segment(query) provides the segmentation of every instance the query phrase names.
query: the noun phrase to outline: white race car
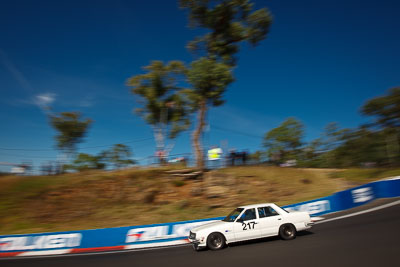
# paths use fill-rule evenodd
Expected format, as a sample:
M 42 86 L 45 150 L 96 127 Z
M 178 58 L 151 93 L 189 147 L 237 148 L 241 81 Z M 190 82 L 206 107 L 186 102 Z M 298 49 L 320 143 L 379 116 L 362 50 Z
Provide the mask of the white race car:
M 190 232 L 188 239 L 193 245 L 194 250 L 199 250 L 207 247 L 212 250 L 217 250 L 222 248 L 228 244 L 234 242 L 242 241 L 279 235 L 282 239 L 287 240 L 294 239 L 298 231 L 309 229 L 314 224 L 307 212 L 289 212 L 272 203 L 259 204 L 238 207 L 234 210 L 226 217 L 221 221 L 212 222 L 193 228 Z

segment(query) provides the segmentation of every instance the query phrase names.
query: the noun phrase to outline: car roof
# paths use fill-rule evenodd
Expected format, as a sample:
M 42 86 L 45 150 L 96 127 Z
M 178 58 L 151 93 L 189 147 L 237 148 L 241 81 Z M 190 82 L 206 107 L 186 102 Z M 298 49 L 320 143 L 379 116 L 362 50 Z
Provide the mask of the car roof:
M 251 208 L 263 207 L 267 206 L 274 205 L 274 203 L 262 203 L 258 204 L 253 204 L 249 205 L 241 206 L 238 208 L 242 208 L 246 209 Z

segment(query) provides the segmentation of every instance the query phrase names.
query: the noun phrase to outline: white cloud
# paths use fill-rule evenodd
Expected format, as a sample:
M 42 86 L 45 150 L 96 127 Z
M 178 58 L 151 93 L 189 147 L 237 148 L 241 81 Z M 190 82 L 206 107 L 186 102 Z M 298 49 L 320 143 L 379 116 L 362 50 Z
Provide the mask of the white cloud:
M 53 93 L 44 93 L 42 94 L 36 95 L 34 98 L 34 103 L 42 109 L 47 109 L 56 99 L 56 95 Z
M 23 100 L 19 102 L 28 102 L 28 104 L 33 104 L 37 106 L 43 111 L 45 112 L 49 110 L 49 107 L 55 100 L 56 95 L 52 93 L 47 93 L 39 94 L 34 96 L 32 101 L 32 97 L 34 89 L 24 75 L 8 57 L 6 53 L 0 48 L 0 65 L 2 65 L 9 71 L 11 75 L 20 86 L 22 88 L 30 95 L 28 101 Z
M 0 63 L 7 69 L 18 84 L 24 89 L 28 92 L 30 93 L 34 90 L 30 84 L 23 74 L 7 56 L 7 55 L 0 47 Z
M 78 106 L 81 107 L 85 108 L 90 107 L 92 107 L 94 104 L 93 97 L 91 96 L 87 96 L 82 99 L 82 100 L 78 102 Z

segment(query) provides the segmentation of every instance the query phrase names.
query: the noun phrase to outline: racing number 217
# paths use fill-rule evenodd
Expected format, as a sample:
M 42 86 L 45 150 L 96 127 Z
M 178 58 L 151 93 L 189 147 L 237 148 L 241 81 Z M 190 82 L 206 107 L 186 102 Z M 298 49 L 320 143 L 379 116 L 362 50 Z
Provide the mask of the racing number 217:
M 254 229 L 254 227 L 256 223 L 254 222 L 248 222 L 250 223 L 245 224 L 247 223 L 242 223 L 243 230 L 247 230 Z

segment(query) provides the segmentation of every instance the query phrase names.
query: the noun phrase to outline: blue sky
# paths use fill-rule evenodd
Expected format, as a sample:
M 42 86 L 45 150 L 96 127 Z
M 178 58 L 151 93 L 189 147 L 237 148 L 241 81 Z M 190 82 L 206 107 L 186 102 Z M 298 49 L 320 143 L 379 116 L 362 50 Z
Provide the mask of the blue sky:
M 112 144 L 128 142 L 137 159 L 154 154 L 154 144 L 151 128 L 132 112 L 137 105 L 125 82 L 130 76 L 142 73 L 141 67 L 149 64 L 151 60 L 181 60 L 188 63 L 195 58 L 183 47 L 200 31 L 188 28 L 186 13 L 179 9 L 175 1 L 114 1 L 16 1 L 3 1 L 0 11 L 0 118 L 1 122 L 0 141 L 0 162 L 20 163 L 31 159 L 37 167 L 43 161 L 56 160 L 58 153 L 54 148 L 54 131 L 50 126 L 41 106 L 50 104 L 55 111 L 80 111 L 94 122 L 79 152 L 96 153 Z M 204 137 L 205 145 L 226 143 L 229 148 L 256 150 L 261 148 L 261 136 L 292 115 L 305 124 L 305 141 L 317 138 L 326 124 L 335 121 L 342 127 L 356 127 L 368 119 L 360 115 L 359 109 L 366 100 L 385 93 L 390 87 L 400 86 L 400 17 L 400 2 L 371 0 L 272 1 L 256 1 L 256 7 L 268 7 L 275 18 L 268 37 L 255 48 L 243 44 L 238 55 L 238 65 L 234 71 L 236 81 L 229 87 L 225 95 L 226 102 L 224 106 L 212 109 L 208 117 L 212 128 Z M 177 139 L 173 153 L 191 152 L 190 132 L 185 132 Z M 220 130 L 231 129 L 246 135 Z M 0 170 L 10 170 L 8 166 L 0 166 Z

